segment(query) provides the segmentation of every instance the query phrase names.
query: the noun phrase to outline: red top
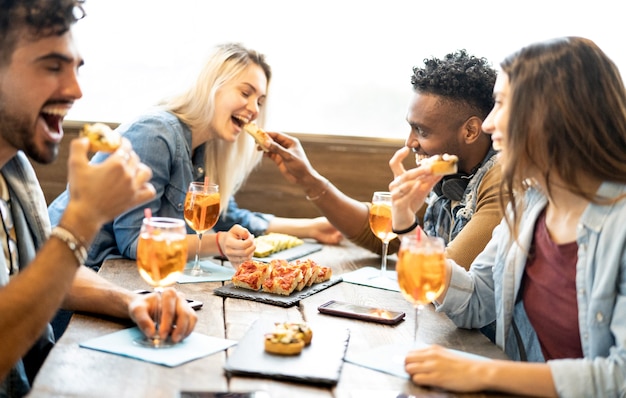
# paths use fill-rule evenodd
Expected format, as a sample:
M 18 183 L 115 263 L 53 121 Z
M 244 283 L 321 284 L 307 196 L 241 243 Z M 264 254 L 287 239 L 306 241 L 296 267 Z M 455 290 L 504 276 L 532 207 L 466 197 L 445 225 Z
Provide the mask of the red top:
M 567 358 L 583 358 L 579 329 L 578 312 L 575 281 L 578 245 L 576 241 L 559 245 L 553 242 L 546 227 L 544 211 L 537 221 L 534 236 L 534 242 L 526 266 L 522 284 L 522 298 L 527 315 L 538 337 L 545 360 Z

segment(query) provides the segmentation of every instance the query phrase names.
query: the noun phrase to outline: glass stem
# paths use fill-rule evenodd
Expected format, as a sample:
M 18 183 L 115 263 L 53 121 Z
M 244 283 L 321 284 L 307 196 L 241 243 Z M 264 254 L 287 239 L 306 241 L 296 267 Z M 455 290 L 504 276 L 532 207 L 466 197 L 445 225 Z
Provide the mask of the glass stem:
M 162 294 L 163 288 L 159 287 L 154 289 L 157 294 L 157 303 L 154 316 L 155 328 L 155 333 L 153 339 L 154 345 L 159 345 L 161 340 L 159 333 L 161 317 L 161 308 Z
M 418 328 L 419 323 L 418 322 L 420 311 L 422 307 L 422 305 L 416 305 L 414 306 L 415 314 L 414 333 L 414 337 L 413 342 L 414 342 L 414 346 L 417 344 Z
M 200 270 L 199 259 L 199 253 L 201 248 L 202 236 L 203 235 L 202 233 L 198 233 L 198 242 L 193 269 L 194 271 L 198 271 Z
M 388 247 L 389 243 L 383 240 L 382 245 L 382 249 L 381 270 L 381 277 L 386 277 L 387 259 Z

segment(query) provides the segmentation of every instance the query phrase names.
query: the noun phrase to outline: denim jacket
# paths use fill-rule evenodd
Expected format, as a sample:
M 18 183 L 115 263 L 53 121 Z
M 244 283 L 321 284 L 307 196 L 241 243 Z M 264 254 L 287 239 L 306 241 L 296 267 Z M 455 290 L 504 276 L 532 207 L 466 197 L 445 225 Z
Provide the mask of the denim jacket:
M 34 171 L 28 159 L 22 152 L 18 152 L 1 170 L 9 188 L 11 200 L 11 208 L 16 232 L 19 255 L 20 269 L 24 268 L 34 259 L 36 252 L 48 238 L 50 230 L 50 225 L 46 209 L 46 201 Z M 14 366 L 4 380 L 0 380 L 0 397 L 19 397 L 25 395 L 30 387 L 26 374 L 27 370 L 31 375 L 37 371 L 54 342 L 52 330 L 49 324 L 42 336 L 25 357 Z M 7 274 L 0 274 L 0 286 L 9 283 Z M 0 256 L 0 272 L 6 272 L 4 256 Z M 24 314 L 31 312 L 28 308 L 24 308 Z
M 153 175 L 151 182 L 156 190 L 156 198 L 119 216 L 113 221 L 103 226 L 91 245 L 86 265 L 98 269 L 104 260 L 117 257 L 136 258 L 136 251 L 141 222 L 144 216 L 143 208 L 150 207 L 154 216 L 172 217 L 182 219 L 185 195 L 190 182 L 203 180 L 205 146 L 201 145 L 191 154 L 191 132 L 188 126 L 183 123 L 174 115 L 164 110 L 152 110 L 129 124 L 121 125 L 117 130 L 131 141 L 133 148 L 143 163 L 152 169 Z M 254 235 L 264 234 L 273 215 L 252 212 L 245 209 L 239 209 L 231 196 L 226 212 L 220 218 L 214 228 L 215 231 L 226 231 L 236 224 L 244 226 Z M 67 189 L 49 205 L 48 209 L 52 226 L 57 225 L 69 199 L 69 193 Z M 105 160 L 108 154 L 98 153 L 92 158 L 92 163 L 99 163 Z M 188 227 L 188 233 L 195 233 Z
M 626 219 L 626 199 L 612 205 L 590 204 L 584 212 L 577 228 L 578 258 L 576 266 L 576 281 L 580 334 L 584 358 L 551 360 L 547 362 L 551 370 L 557 393 L 562 397 L 596 397 L 623 396 L 626 391 L 626 229 L 623 224 Z M 518 244 L 509 245 L 510 232 L 504 221 L 494 230 L 493 238 L 482 253 L 476 259 L 468 272 L 458 266 L 454 266 L 450 286 L 443 303 L 436 310 L 445 312 L 460 328 L 479 328 L 497 320 L 496 342 L 512 359 L 544 362 L 536 335 L 517 299 L 527 260 L 527 253 L 532 244 L 535 222 L 547 203 L 545 196 L 536 190 L 530 190 L 526 195 L 527 206 L 524 211 Z M 598 190 L 598 195 L 611 198 L 626 194 L 626 185 L 606 182 Z

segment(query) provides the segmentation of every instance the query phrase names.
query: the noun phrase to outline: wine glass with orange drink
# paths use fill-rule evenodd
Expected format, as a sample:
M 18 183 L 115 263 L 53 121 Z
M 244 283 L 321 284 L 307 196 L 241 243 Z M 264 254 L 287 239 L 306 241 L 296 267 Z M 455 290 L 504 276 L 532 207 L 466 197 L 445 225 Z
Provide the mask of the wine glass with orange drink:
M 392 231 L 391 206 L 391 196 L 390 192 L 384 192 L 378 191 L 373 194 L 371 207 L 369 213 L 369 224 L 372 231 L 382 242 L 382 248 L 381 271 L 379 278 L 385 280 L 390 279 L 387 275 L 387 255 L 389 242 L 398 236 Z
M 396 268 L 400 290 L 405 299 L 413 304 L 415 310 L 414 343 L 417 343 L 418 318 L 421 308 L 433 301 L 443 292 L 447 279 L 446 275 L 445 244 L 443 239 L 438 237 L 429 237 L 418 226 L 416 234 L 402 236 Z
M 199 256 L 203 234 L 210 230 L 216 224 L 219 217 L 220 207 L 220 197 L 218 185 L 210 183 L 206 180 L 203 182 L 191 182 L 186 195 L 184 207 L 184 218 L 187 223 L 196 233 L 198 237 L 198 243 L 193 268 L 185 270 L 185 274 L 191 276 L 205 276 L 211 274 L 200 267 Z
M 154 318 L 156 329 L 154 336 L 144 336 L 134 341 L 139 344 L 147 347 L 160 348 L 167 347 L 176 344 L 167 339 L 161 339 L 159 335 L 159 328 L 161 316 L 161 294 L 164 288 L 175 283 L 185 268 L 188 254 L 187 233 L 184 221 L 179 219 L 166 217 L 151 217 L 148 212 L 143 220 L 138 242 L 136 263 L 141 277 L 153 287 L 154 291 L 158 293 L 159 302 Z

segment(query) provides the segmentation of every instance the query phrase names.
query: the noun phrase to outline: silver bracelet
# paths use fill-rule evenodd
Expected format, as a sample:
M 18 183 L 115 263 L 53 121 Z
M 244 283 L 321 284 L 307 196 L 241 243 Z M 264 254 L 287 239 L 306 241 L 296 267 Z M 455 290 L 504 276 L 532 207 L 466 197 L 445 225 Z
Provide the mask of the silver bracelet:
M 327 193 L 330 182 L 327 178 L 324 185 L 324 189 L 317 195 L 313 197 L 311 197 L 307 195 L 304 197 L 309 201 L 315 201 L 319 199 Z
M 59 239 L 64 242 L 67 246 L 72 252 L 80 265 L 83 265 L 87 259 L 88 253 L 84 244 L 71 232 L 67 229 L 61 226 L 57 226 L 52 229 L 50 236 Z

